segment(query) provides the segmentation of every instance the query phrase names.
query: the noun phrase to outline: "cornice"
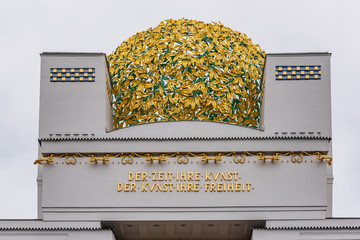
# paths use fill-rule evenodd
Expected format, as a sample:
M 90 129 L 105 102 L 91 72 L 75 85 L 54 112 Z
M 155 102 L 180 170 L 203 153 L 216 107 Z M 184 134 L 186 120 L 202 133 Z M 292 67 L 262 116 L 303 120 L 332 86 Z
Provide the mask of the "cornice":
M 0 231 L 103 231 L 108 230 L 112 231 L 112 229 L 106 228 L 82 228 L 84 227 L 79 228 L 75 228 L 59 227 L 60 228 L 55 227 L 51 228 L 47 227 L 33 227 L 35 228 L 27 227 L 17 227 L 15 228 L 9 227 L 5 228 L 0 228 Z
M 140 137 L 126 138 L 128 137 L 122 138 L 95 138 L 97 137 L 91 138 L 39 138 L 39 142 L 45 141 L 52 142 L 56 141 L 60 142 L 77 141 L 231 141 L 254 140 L 326 140 L 330 141 L 332 137 L 320 136 L 263 136 L 265 137 L 259 136 L 261 137 L 157 137 L 159 138 L 153 137 Z
M 360 226 L 311 226 L 307 227 L 273 227 L 257 228 L 252 229 L 254 230 L 326 230 L 332 230 L 349 229 L 360 229 Z

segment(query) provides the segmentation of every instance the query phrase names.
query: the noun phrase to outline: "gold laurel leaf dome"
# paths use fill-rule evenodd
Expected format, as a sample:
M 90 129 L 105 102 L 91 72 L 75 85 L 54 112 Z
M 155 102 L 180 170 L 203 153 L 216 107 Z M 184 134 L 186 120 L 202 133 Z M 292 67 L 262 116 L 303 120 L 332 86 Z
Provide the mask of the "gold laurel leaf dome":
M 109 71 L 111 79 L 111 95 L 114 129 L 139 124 L 163 121 L 175 121 L 190 120 L 213 121 L 246 126 L 254 128 L 260 128 L 260 115 L 263 87 L 263 73 L 265 58 L 265 53 L 244 34 L 233 30 L 219 23 L 205 23 L 201 21 L 184 19 L 174 20 L 170 19 L 162 22 L 156 27 L 135 34 L 121 44 L 114 52 L 107 56 Z

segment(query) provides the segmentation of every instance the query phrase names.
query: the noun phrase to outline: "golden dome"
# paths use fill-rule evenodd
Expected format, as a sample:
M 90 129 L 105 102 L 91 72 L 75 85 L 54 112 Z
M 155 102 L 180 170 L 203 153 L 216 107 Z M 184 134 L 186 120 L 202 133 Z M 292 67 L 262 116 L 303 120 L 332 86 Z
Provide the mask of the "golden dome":
M 262 99 L 263 80 L 262 78 L 265 58 L 265 54 L 258 45 L 253 44 L 247 36 L 224 26 L 220 23 L 204 23 L 200 21 L 183 19 L 175 20 L 170 19 L 160 23 L 157 27 L 138 33 L 122 43 L 113 53 L 107 56 L 112 86 L 113 115 L 114 129 L 144 123 L 164 121 L 196 120 L 221 122 L 246 126 L 256 128 L 260 128 L 260 107 Z

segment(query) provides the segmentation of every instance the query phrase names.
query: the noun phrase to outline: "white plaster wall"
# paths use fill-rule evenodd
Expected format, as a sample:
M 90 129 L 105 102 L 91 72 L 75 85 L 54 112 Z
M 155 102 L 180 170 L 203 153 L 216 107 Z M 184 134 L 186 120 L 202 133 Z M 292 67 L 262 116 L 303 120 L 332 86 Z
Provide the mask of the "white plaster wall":
M 200 137 L 267 136 L 324 136 L 331 137 L 330 66 L 330 54 L 268 54 L 266 59 L 265 76 L 265 84 L 262 116 L 264 125 L 263 131 L 221 123 L 184 121 L 146 124 L 107 132 L 111 126 L 109 115 L 108 100 L 106 88 L 106 77 L 107 73 L 106 62 L 104 54 L 57 54 L 48 53 L 42 54 L 40 111 L 40 131 L 39 138 L 46 138 L 53 137 L 57 138 L 72 137 L 77 133 L 81 137 Z M 279 65 L 321 65 L 322 74 L 320 80 L 282 81 L 275 81 L 275 68 Z M 51 67 L 95 67 L 96 75 L 96 81 L 92 83 L 64 82 L 51 83 L 49 77 Z
M 105 54 L 71 54 L 43 53 L 41 56 L 41 72 L 40 97 L 39 138 L 58 137 L 69 137 L 79 133 L 79 137 L 92 137 L 104 134 L 107 126 L 107 117 L 106 106 L 108 102 L 107 92 L 105 82 L 105 76 L 107 73 Z M 95 68 L 95 82 L 50 82 L 50 68 L 89 68 Z
M 266 61 L 263 115 L 264 131 L 256 130 L 244 127 L 212 122 L 193 122 L 189 121 L 146 124 L 108 132 L 110 111 L 106 87 L 106 62 L 104 54 L 56 54 L 42 54 L 40 110 L 40 129 L 39 138 L 142 138 L 217 137 L 331 137 L 330 86 L 330 54 L 269 54 Z M 159 218 L 164 217 L 170 219 L 197 219 L 197 213 L 190 213 L 205 207 L 209 207 L 200 216 L 204 219 L 236 219 L 255 219 L 324 218 L 330 192 L 326 186 L 326 169 L 324 163 L 316 165 L 294 164 L 287 165 L 266 163 L 266 167 L 259 164 L 236 169 L 263 188 L 241 197 L 228 194 L 177 194 L 173 193 L 165 195 L 152 193 L 147 195 L 140 194 L 126 195 L 117 193 L 114 185 L 131 171 L 206 171 L 231 171 L 234 167 L 230 165 L 187 165 L 171 164 L 126 166 L 110 165 L 85 166 L 81 165 L 46 165 L 43 174 L 43 187 L 41 196 L 44 219 L 55 220 L 84 220 L 88 219 L 109 220 L 126 219 L 126 220 Z M 40 154 L 48 153 L 127 152 L 198 152 L 257 151 L 319 151 L 328 152 L 331 146 L 328 140 L 303 139 L 299 140 L 279 139 L 277 140 L 201 141 L 79 141 L 41 141 Z M 307 81 L 275 81 L 275 67 L 279 65 L 321 65 L 322 74 L 321 80 Z M 96 81 L 91 83 L 51 83 L 49 77 L 50 67 L 95 67 Z M 171 213 L 178 207 L 190 207 L 185 212 Z M 148 214 L 143 214 L 141 208 L 147 208 Z M 216 208 L 229 207 L 224 211 Z M 280 207 L 274 210 L 269 210 L 274 207 Z M 134 209 L 123 210 L 129 207 Z
M 58 159 L 55 163 L 44 165 L 43 206 L 45 220 L 159 220 L 194 220 L 279 219 L 324 219 L 327 202 L 326 181 L 326 164 L 317 160 L 311 161 L 308 157 L 306 163 L 292 163 L 289 156 L 282 162 L 261 162 L 255 157 L 247 157 L 244 164 L 234 164 L 231 157 L 224 157 L 222 162 L 196 163 L 200 159 L 190 158 L 191 163 L 185 165 L 176 163 L 176 158 L 170 158 L 164 163 L 150 163 L 135 158 L 133 164 L 124 165 L 118 162 L 122 159 L 113 159 L 107 164 L 100 163 L 96 164 L 85 162 L 89 159 L 79 159 L 75 165 L 64 163 L 64 159 Z M 201 172 L 202 179 L 198 182 L 203 189 L 198 192 L 177 192 L 175 188 L 172 192 L 160 192 L 152 191 L 142 192 L 142 183 L 153 184 L 157 182 L 151 180 L 152 172 L 172 172 L 174 177 L 177 172 Z M 234 172 L 238 173 L 239 179 L 232 182 L 249 182 L 254 189 L 243 192 L 204 192 L 205 172 Z M 117 192 L 117 183 L 137 183 L 136 192 Z M 128 180 L 128 172 L 146 172 L 149 177 L 143 182 Z M 173 180 L 158 183 L 169 182 L 175 184 L 193 181 L 178 181 Z M 211 180 L 210 182 L 220 183 L 220 181 Z

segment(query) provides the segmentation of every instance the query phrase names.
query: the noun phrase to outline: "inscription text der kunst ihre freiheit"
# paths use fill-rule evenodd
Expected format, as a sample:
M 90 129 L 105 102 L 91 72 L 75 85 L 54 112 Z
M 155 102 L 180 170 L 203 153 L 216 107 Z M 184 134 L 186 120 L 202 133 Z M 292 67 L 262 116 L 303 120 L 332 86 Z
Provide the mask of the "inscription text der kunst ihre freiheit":
M 255 189 L 250 182 L 244 181 L 238 172 L 164 172 L 128 172 L 128 177 L 126 182 L 117 182 L 117 192 L 249 192 Z

